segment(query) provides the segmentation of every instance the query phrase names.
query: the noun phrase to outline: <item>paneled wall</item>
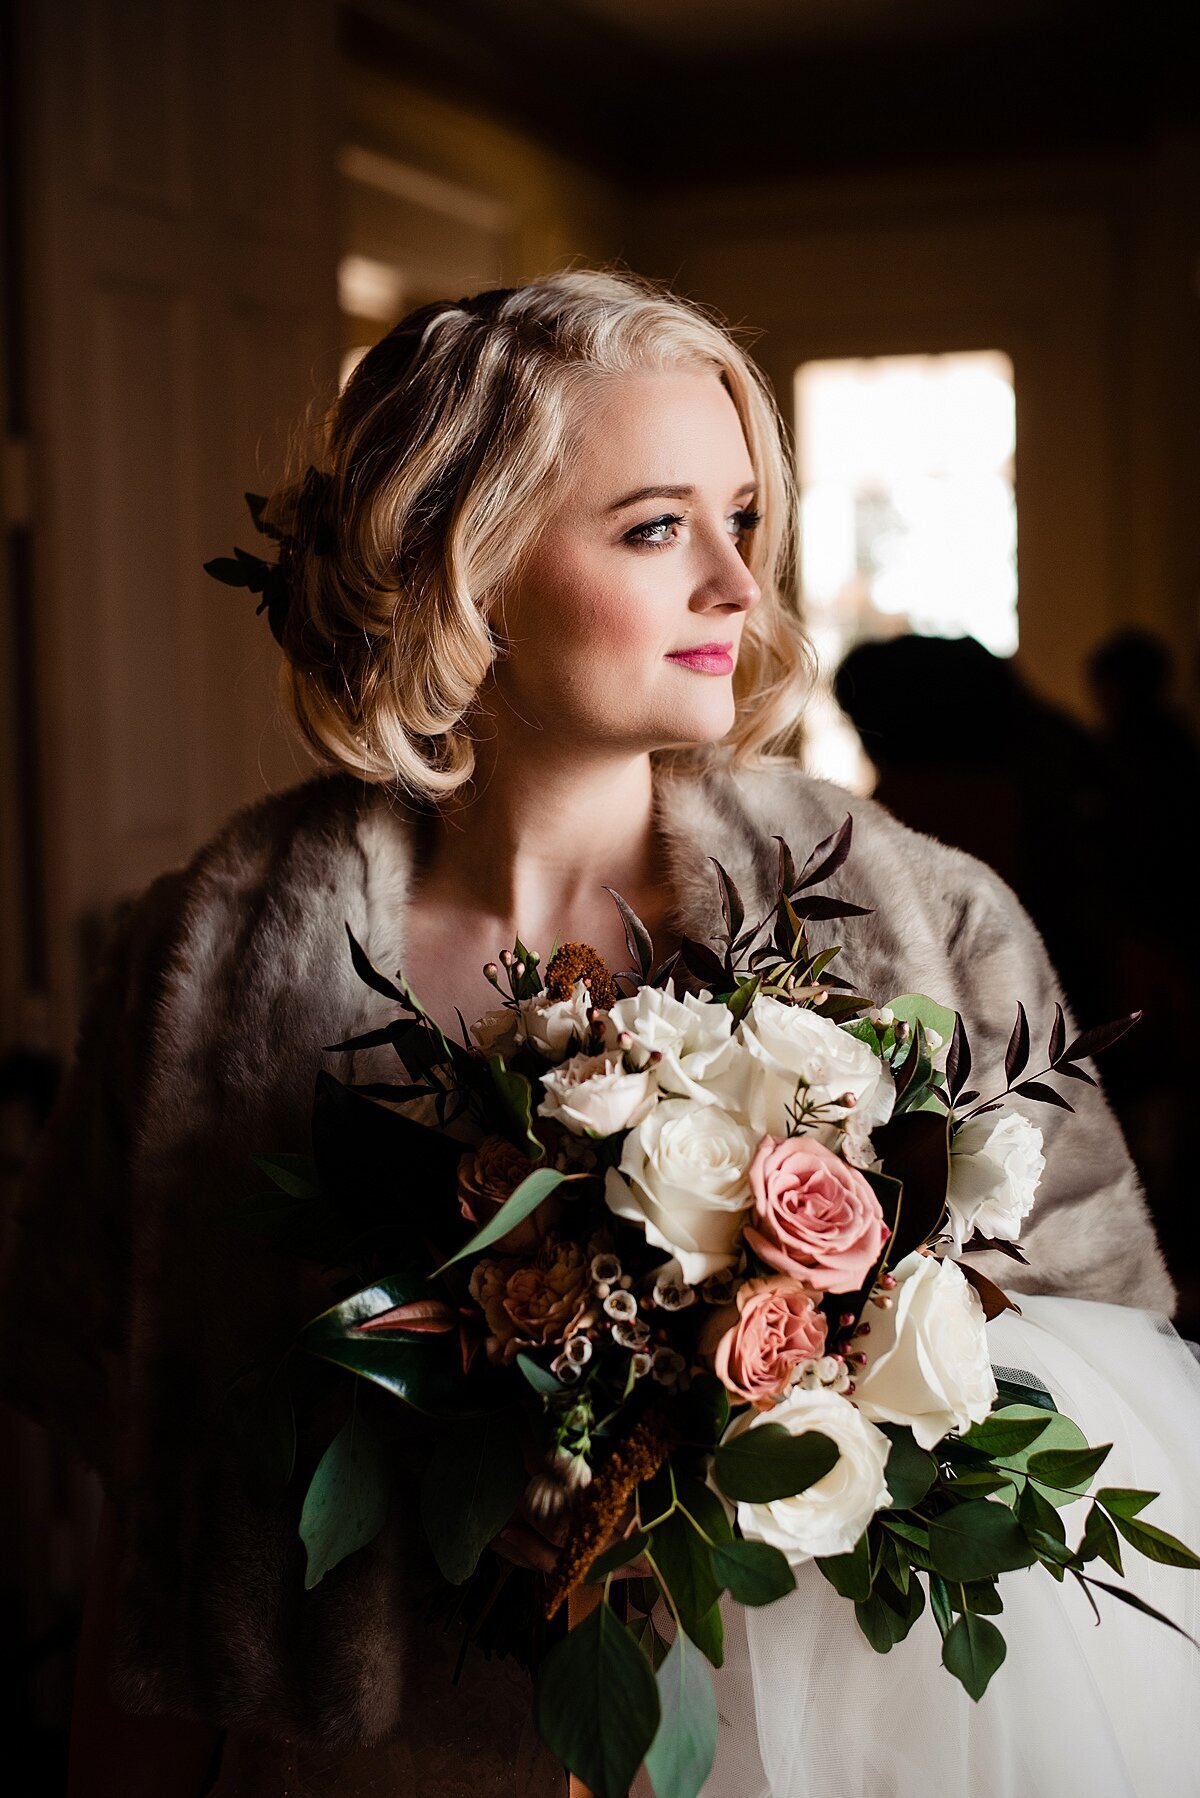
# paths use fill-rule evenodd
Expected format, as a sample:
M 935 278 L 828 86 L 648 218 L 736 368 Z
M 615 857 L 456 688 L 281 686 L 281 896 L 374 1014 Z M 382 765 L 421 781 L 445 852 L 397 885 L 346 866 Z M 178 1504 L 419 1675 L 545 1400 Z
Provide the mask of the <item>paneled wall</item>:
M 26 224 L 24 281 L 32 349 L 30 464 L 35 632 L 33 652 L 42 723 L 37 749 L 45 808 L 44 904 L 49 931 L 52 1036 L 66 1037 L 82 977 L 79 926 L 195 850 L 233 806 L 303 771 L 274 720 L 275 647 L 249 599 L 209 580 L 201 563 L 255 537 L 240 494 L 277 474 L 288 428 L 338 372 L 335 191 L 336 97 L 328 78 L 334 41 L 332 0 L 172 0 L 59 0 L 22 9 Z

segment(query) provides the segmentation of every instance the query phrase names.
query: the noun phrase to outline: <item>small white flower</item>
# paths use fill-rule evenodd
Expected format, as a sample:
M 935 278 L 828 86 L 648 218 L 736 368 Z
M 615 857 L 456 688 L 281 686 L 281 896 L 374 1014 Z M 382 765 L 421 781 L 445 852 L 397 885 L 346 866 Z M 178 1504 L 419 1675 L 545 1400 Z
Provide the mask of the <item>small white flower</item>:
M 581 1376 L 581 1369 L 563 1352 L 551 1362 L 550 1371 L 564 1384 L 574 1384 Z
M 631 1358 L 631 1368 L 635 1379 L 643 1378 L 651 1371 L 652 1359 L 650 1355 L 642 1350 L 633 1354 Z
M 609 1293 L 603 1301 L 603 1308 L 607 1316 L 613 1320 L 629 1322 L 637 1316 L 637 1302 L 632 1292 L 622 1289 L 618 1289 Z
M 653 1289 L 653 1300 L 658 1307 L 670 1311 L 679 1311 L 692 1305 L 696 1299 L 696 1291 L 684 1281 L 679 1262 L 673 1259 L 658 1270 Z
M 594 1284 L 611 1286 L 621 1279 L 622 1265 L 616 1254 L 600 1253 L 593 1257 L 590 1266 L 590 1278 Z
M 762 1423 L 782 1424 L 795 1436 L 814 1430 L 836 1443 L 840 1455 L 832 1470 L 802 1493 L 760 1505 L 738 1501 L 736 1517 L 744 1537 L 777 1546 L 794 1567 L 815 1556 L 836 1556 L 851 1551 L 877 1509 L 892 1503 L 885 1476 L 890 1440 L 861 1414 L 852 1401 L 820 1387 L 808 1391 L 799 1382 L 769 1411 L 747 1410 L 736 1418 L 725 1435 L 725 1442 Z
M 581 1333 L 573 1336 L 564 1345 L 563 1354 L 571 1364 L 581 1367 L 587 1364 L 593 1354 L 593 1344 L 587 1335 Z
M 648 1325 L 640 1319 L 628 1322 L 621 1321 L 614 1324 L 612 1332 L 614 1341 L 621 1347 L 632 1350 L 642 1350 L 649 1342 L 651 1333 Z
M 660 1347 L 653 1352 L 651 1370 L 652 1376 L 656 1381 L 665 1386 L 674 1385 L 683 1373 L 687 1364 L 685 1358 L 676 1351 L 668 1347 Z
M 1045 1167 L 1042 1131 L 1016 1110 L 1003 1110 L 967 1120 L 955 1134 L 951 1146 L 949 1185 L 947 1199 L 954 1250 L 956 1255 L 976 1229 L 986 1237 L 1014 1241 L 1019 1238 L 1022 1223 L 1033 1207 L 1037 1187 Z

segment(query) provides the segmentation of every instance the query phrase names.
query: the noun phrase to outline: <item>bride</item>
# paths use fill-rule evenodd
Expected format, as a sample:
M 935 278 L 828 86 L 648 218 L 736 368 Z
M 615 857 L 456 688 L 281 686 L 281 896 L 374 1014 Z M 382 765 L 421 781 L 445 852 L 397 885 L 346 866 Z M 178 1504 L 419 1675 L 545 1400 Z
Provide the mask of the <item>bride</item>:
M 71 1790 L 261 1798 L 415 1792 L 430 1798 L 565 1792 L 566 1781 L 532 1736 L 526 1675 L 474 1653 L 454 1685 L 456 1642 L 427 1620 L 428 1565 L 403 1503 L 375 1541 L 305 1592 L 294 1491 L 265 1490 L 249 1476 L 224 1403 L 246 1368 L 321 1306 L 320 1282 L 224 1227 L 230 1199 L 253 1189 L 252 1153 L 305 1146 L 314 1074 L 394 1079 L 390 1049 L 333 1057 L 321 1048 L 389 1022 L 392 1011 L 348 967 L 346 924 L 381 969 L 399 969 L 448 1034 L 491 1002 L 481 970 L 506 942 L 590 941 L 613 968 L 628 960 L 611 886 L 651 927 L 657 958 L 720 925 L 712 857 L 718 856 L 758 916 L 774 899 L 777 834 L 802 856 L 852 812 L 855 845 L 838 890 L 870 913 L 839 925 L 844 973 L 871 994 L 925 991 L 962 1012 L 982 1076 L 998 1071 L 1016 999 L 1046 1028 L 1060 989 L 1036 928 L 994 872 L 797 767 L 799 718 L 812 669 L 793 594 L 796 506 L 785 436 L 764 380 L 728 331 L 702 309 L 626 272 L 573 271 L 412 313 L 365 357 L 327 418 L 318 465 L 271 497 L 260 518 L 279 551 L 259 572 L 291 717 L 325 772 L 236 814 L 187 867 L 161 875 L 124 918 L 92 993 L 71 1074 L 27 1174 L 3 1270 L 2 1394 L 60 1431 L 100 1474 L 106 1497 L 77 1685 Z M 807 1565 L 791 1598 L 727 1620 L 729 1658 L 716 1680 L 722 1730 L 706 1798 L 882 1797 L 1182 1793 L 1196 1777 L 1195 1651 L 1160 1625 L 1112 1603 L 1099 1631 L 1045 1575 L 1006 1579 L 1008 1660 L 977 1707 L 942 1669 L 926 1628 L 881 1659 L 859 1637 L 853 1610 Z M 1193 1362 L 1163 1322 L 1175 1299 L 1123 1139 L 1100 1089 L 1081 1085 L 1076 1111 L 1038 1109 L 1047 1168 L 1023 1242 L 1029 1265 L 979 1263 L 1028 1298 L 993 1326 L 993 1360 L 1048 1388 L 1094 1442 L 1114 1441 L 1113 1481 L 1163 1487 L 1153 1518 L 1195 1542 L 1200 1408 Z M 1150 1566 L 1133 1588 L 1194 1632 L 1190 1575 Z M 511 1560 L 543 1568 L 554 1545 L 523 1516 L 494 1545 Z M 897 695 L 923 729 L 938 695 Z

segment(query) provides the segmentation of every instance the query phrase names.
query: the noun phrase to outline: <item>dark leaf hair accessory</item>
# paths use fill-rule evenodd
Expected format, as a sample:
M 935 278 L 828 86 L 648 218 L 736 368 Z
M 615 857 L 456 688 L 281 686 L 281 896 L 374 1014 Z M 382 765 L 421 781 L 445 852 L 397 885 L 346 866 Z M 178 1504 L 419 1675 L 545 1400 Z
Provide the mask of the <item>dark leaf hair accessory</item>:
M 337 538 L 328 518 L 328 505 L 335 477 L 310 465 L 304 475 L 294 504 L 292 530 L 285 531 L 265 519 L 266 496 L 248 493 L 244 496 L 256 530 L 278 544 L 278 559 L 272 563 L 236 546 L 233 557 L 219 557 L 203 564 L 205 572 L 222 583 L 261 594 L 256 616 L 266 610 L 271 633 L 282 647 L 297 565 L 305 551 L 327 556 L 336 552 Z

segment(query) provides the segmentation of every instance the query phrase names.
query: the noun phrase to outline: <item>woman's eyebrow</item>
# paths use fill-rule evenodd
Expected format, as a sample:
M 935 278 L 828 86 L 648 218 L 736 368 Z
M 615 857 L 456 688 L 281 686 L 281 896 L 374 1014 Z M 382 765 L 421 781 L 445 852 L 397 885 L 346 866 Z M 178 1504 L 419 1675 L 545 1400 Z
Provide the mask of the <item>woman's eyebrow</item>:
M 689 484 L 663 484 L 643 487 L 614 502 L 608 508 L 609 514 L 617 512 L 631 505 L 653 497 L 691 498 L 696 494 L 696 488 Z M 740 498 L 756 491 L 756 483 L 751 480 L 738 489 L 733 497 Z

